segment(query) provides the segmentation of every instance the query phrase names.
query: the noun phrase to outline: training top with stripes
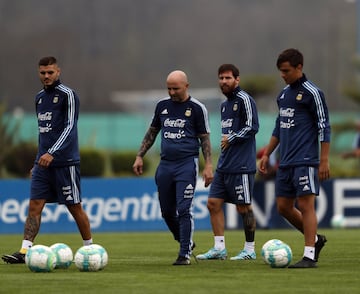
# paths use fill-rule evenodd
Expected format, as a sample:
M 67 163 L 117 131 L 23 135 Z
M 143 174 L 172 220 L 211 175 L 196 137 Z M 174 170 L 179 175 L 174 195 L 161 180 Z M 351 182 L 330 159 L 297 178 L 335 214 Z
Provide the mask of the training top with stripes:
M 35 97 L 35 104 L 38 123 L 39 138 L 38 139 L 38 153 L 35 162 L 37 163 L 40 156 L 46 153 L 51 154 L 54 158 L 51 166 L 57 167 L 64 166 L 71 166 L 80 162 L 80 157 L 78 143 L 78 135 L 77 124 L 79 112 L 79 98 L 73 90 L 64 85 L 58 80 L 50 87 L 42 89 Z
M 199 156 L 200 141 L 198 136 L 201 134 L 206 134 L 210 133 L 210 130 L 207 110 L 204 105 L 196 99 L 192 97 L 183 102 L 172 101 L 171 97 L 167 97 L 162 99 L 157 103 L 152 121 L 151 126 L 161 130 L 161 159 L 170 161 Z
M 277 102 L 279 111 L 273 132 L 273 136 L 278 137 L 280 144 L 280 167 L 290 167 L 304 165 L 317 167 L 319 163 L 319 142 L 330 142 L 330 135 L 331 131 L 330 126 L 328 110 L 323 92 L 303 75 L 301 78 L 292 84 L 286 86 L 279 94 L 277 98 Z
M 258 131 L 259 127 L 258 115 L 255 101 L 251 96 L 239 87 L 237 87 L 233 92 L 228 95 L 226 100 L 221 105 L 221 124 L 222 134 L 228 136 L 229 147 L 221 152 L 218 162 L 217 167 L 218 172 L 235 174 L 254 173 L 256 172 L 256 143 L 255 136 Z

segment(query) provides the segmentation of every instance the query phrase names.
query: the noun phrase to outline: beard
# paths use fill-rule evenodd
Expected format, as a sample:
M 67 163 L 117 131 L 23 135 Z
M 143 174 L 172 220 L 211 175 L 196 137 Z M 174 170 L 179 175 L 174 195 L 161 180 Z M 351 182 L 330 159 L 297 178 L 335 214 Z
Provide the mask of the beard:
M 224 95 L 231 93 L 233 93 L 231 92 L 235 89 L 233 87 L 226 85 L 224 85 L 220 87 L 221 90 Z

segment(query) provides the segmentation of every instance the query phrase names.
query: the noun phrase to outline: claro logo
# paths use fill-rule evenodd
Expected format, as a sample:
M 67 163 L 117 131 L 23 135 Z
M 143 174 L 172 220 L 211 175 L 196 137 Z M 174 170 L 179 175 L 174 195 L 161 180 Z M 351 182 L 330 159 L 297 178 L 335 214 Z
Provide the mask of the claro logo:
M 156 192 L 152 195 L 146 193 L 139 197 L 123 197 L 125 198 L 113 197 L 103 198 L 101 197 L 83 198 L 83 205 L 84 209 L 88 215 L 92 228 L 99 228 L 103 222 L 151 221 L 162 220 L 157 194 Z M 14 198 L 10 198 L 0 203 L 0 218 L 2 223 L 7 224 L 14 224 L 20 222 L 24 223 L 26 219 L 28 207 L 28 199 L 20 201 Z M 72 217 L 67 210 L 66 206 L 54 204 L 47 204 L 43 210 L 42 219 L 42 223 L 55 223 L 64 217 L 69 221 L 74 221 Z M 207 200 L 207 194 L 199 194 L 194 199 L 193 212 L 194 218 L 200 219 L 208 217 L 208 211 L 206 206 Z

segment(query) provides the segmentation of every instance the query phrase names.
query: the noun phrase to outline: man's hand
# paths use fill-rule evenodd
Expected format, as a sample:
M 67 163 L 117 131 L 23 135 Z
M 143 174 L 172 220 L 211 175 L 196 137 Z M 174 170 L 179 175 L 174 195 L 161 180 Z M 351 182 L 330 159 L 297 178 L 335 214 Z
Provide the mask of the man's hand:
M 45 168 L 49 167 L 54 158 L 51 154 L 47 153 L 44 154 L 39 158 L 38 163 L 39 166 Z
M 206 164 L 203 170 L 203 178 L 205 187 L 208 187 L 211 183 L 213 180 L 213 172 L 212 165 L 210 164 L 207 165 Z
M 265 175 L 266 174 L 268 173 L 269 159 L 270 158 L 266 155 L 263 155 L 260 160 L 258 165 L 258 169 L 260 173 Z
M 142 174 L 143 172 L 143 158 L 139 156 L 136 156 L 136 157 L 135 161 L 133 165 L 133 169 L 134 173 L 138 176 Z
M 222 135 L 221 144 L 221 150 L 224 150 L 228 148 L 230 144 L 229 143 L 228 139 L 228 135 Z
M 330 165 L 328 160 L 320 160 L 319 169 L 318 174 L 319 172 L 319 177 L 320 181 L 322 181 L 326 180 L 330 178 Z

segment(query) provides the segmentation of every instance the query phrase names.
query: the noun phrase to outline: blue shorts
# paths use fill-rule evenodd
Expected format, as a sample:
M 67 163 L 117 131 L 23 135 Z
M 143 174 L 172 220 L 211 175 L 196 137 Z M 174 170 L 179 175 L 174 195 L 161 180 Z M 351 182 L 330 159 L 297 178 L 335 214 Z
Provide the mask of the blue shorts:
M 209 198 L 214 198 L 223 199 L 225 202 L 235 204 L 244 204 L 248 205 L 251 204 L 252 197 L 254 184 L 255 174 L 229 174 L 225 173 L 215 172 L 214 178 L 210 188 L 209 194 Z
M 299 196 L 312 195 L 310 194 L 319 195 L 319 186 L 318 169 L 314 167 L 308 166 L 296 166 L 298 167 L 279 168 L 276 175 L 275 190 L 276 196 L 294 198 Z
M 55 167 L 43 168 L 35 165 L 32 171 L 31 184 L 31 192 L 30 199 L 45 199 L 47 203 L 52 203 L 56 202 L 60 204 L 64 204 L 69 205 L 76 204 L 81 202 L 80 177 L 80 165 L 61 167 Z

